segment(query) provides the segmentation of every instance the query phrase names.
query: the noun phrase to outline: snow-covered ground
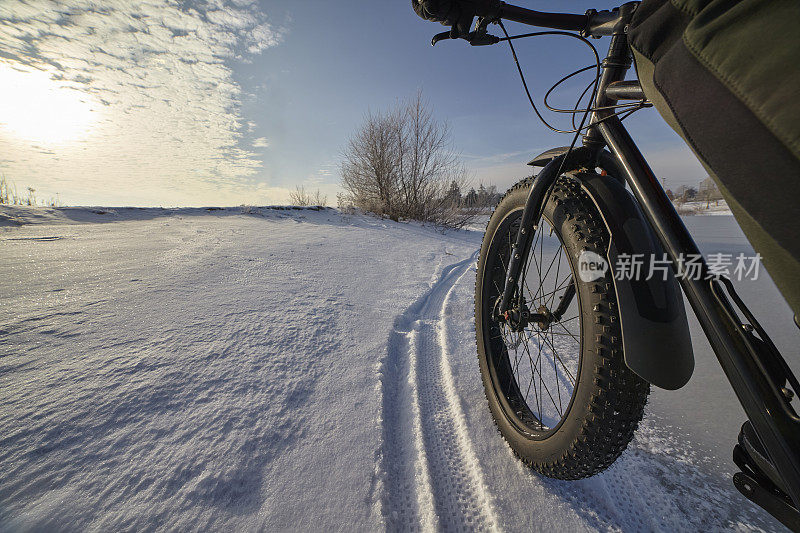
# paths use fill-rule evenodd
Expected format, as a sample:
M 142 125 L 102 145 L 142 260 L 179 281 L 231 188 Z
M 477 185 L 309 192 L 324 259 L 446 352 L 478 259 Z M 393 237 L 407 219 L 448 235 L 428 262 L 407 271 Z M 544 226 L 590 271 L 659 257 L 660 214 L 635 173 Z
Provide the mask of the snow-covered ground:
M 676 210 L 682 215 L 690 216 L 691 215 L 719 215 L 732 216 L 732 213 L 727 203 L 723 200 L 709 202 L 705 201 L 695 201 L 675 203 Z
M 432 228 L 324 211 L 231 208 L 222 210 L 48 209 L 0 208 L 0 530 L 260 530 L 493 529 L 510 531 L 651 530 L 781 530 L 779 525 L 732 489 L 730 452 L 743 416 L 693 319 L 697 372 L 682 392 L 654 391 L 634 443 L 614 466 L 596 478 L 575 482 L 552 481 L 528 470 L 516 460 L 494 428 L 482 391 L 474 346 L 472 296 L 479 231 L 441 233 Z M 797 367 L 799 332 L 769 278 L 740 283 L 742 294 Z M 735 252 L 751 250 L 730 216 L 685 218 L 706 252 Z

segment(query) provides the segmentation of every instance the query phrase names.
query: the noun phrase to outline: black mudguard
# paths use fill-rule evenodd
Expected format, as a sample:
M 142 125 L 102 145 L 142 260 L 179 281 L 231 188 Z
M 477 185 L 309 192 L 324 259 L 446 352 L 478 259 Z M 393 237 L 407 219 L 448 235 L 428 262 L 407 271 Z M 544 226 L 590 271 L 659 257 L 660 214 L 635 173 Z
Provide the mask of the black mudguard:
M 582 183 L 582 187 L 594 202 L 606 225 L 611 237 L 608 252 L 609 266 L 613 275 L 621 322 L 625 363 L 635 373 L 653 385 L 670 390 L 679 389 L 689 381 L 694 369 L 693 351 L 681 289 L 671 269 L 667 269 L 666 280 L 663 270 L 657 270 L 652 279 L 647 280 L 652 259 L 663 260 L 663 250 L 635 200 L 625 188 L 624 182 L 618 178 L 617 163 L 612 154 L 604 151 L 597 164 L 609 175 L 599 175 L 594 172 L 579 172 L 572 174 Z M 625 254 L 643 256 L 640 279 L 619 279 L 615 267 L 620 256 Z M 530 163 L 535 166 L 542 166 L 565 151 L 567 148 L 550 150 L 535 159 Z

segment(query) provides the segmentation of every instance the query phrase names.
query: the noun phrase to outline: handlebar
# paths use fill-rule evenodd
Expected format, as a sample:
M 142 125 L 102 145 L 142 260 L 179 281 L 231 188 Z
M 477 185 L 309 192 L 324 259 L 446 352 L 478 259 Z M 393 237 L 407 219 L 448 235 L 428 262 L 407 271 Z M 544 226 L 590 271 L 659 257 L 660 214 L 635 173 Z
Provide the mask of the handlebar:
M 503 3 L 501 1 L 497 14 L 497 19 L 504 19 L 529 25 L 561 30 L 582 31 L 587 28 L 589 21 L 589 16 L 586 14 L 582 15 L 574 14 L 541 12 Z
M 487 3 L 486 7 L 477 14 L 479 18 L 475 30 L 465 35 L 459 35 L 454 30 L 437 34 L 432 40 L 432 46 L 443 39 L 462 38 L 474 46 L 497 44 L 501 39 L 486 32 L 488 24 L 499 21 L 503 19 L 528 25 L 542 27 L 556 30 L 579 31 L 582 35 L 596 37 L 611 35 L 623 29 L 623 13 L 629 17 L 638 6 L 639 1 L 629 2 L 618 8 L 608 11 L 589 10 L 584 15 L 576 14 L 543 12 L 532 10 L 498 1 Z

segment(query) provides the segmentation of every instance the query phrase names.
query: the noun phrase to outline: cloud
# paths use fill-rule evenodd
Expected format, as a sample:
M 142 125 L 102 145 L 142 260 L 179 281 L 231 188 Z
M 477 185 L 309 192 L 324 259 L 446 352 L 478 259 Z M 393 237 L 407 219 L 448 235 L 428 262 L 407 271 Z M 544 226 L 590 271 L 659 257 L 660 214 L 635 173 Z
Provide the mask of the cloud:
M 219 198 L 236 198 L 254 187 L 252 176 L 262 164 L 256 154 L 240 146 L 242 131 L 253 127 L 241 117 L 241 89 L 234 79 L 230 63 L 280 44 L 282 31 L 273 27 L 256 3 L 245 0 L 220 0 L 188 3 L 175 0 L 112 1 L 99 3 L 93 0 L 17 0 L 0 3 L 0 58 L 14 69 L 32 74 L 45 72 L 60 90 L 78 91 L 95 116 L 90 133 L 84 138 L 56 145 L 37 144 L 0 129 L 0 151 L 3 155 L 2 171 L 20 183 L 35 183 L 38 189 L 61 193 L 62 198 L 97 198 L 97 202 L 122 203 L 134 199 L 141 204 L 204 204 Z
M 270 146 L 270 144 L 266 137 L 260 137 L 253 140 L 252 145 L 255 148 L 266 148 Z
M 335 173 L 339 166 L 339 163 L 335 161 L 328 161 L 320 166 L 314 173 L 308 175 L 302 182 L 304 184 L 313 187 L 325 188 L 328 192 L 333 191 L 339 192 L 341 190 L 336 178 Z

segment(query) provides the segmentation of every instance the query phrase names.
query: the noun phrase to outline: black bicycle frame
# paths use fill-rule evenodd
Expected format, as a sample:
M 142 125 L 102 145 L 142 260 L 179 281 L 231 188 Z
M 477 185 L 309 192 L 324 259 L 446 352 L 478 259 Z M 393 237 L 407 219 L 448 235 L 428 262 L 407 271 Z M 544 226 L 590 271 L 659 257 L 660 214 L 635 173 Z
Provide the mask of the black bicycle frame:
M 507 272 L 506 283 L 500 306 L 501 314 L 512 309 L 517 285 L 551 186 L 561 174 L 582 168 L 594 169 L 603 148 L 607 147 L 617 159 L 619 169 L 671 262 L 685 294 L 743 408 L 767 452 L 796 508 L 800 507 L 800 420 L 791 405 L 791 395 L 782 391 L 784 378 L 796 392 L 800 392 L 800 386 L 772 342 L 735 293 L 730 281 L 712 276 L 699 250 L 656 177 L 613 109 L 600 109 L 592 114 L 590 126 L 583 138 L 583 146 L 552 159 L 537 176 L 523 211 L 522 221 Z M 602 20 L 602 26 L 612 38 L 594 104 L 595 109 L 607 107 L 624 98 L 645 99 L 638 82 L 623 81 L 632 59 L 625 30 L 636 5 L 631 3 L 621 7 L 615 19 Z M 699 257 L 699 276 L 681 275 L 681 259 L 687 256 Z M 775 378 L 775 366 L 780 369 L 780 378 Z M 525 21 L 515 12 L 516 20 Z

